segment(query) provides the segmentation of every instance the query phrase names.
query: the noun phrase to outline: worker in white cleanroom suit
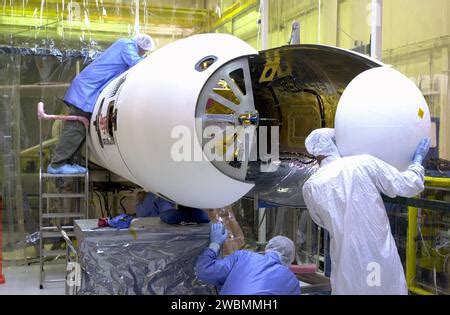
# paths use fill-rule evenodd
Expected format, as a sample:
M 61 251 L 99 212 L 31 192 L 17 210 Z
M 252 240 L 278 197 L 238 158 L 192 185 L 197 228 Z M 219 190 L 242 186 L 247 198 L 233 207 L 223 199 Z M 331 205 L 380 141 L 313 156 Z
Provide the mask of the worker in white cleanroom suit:
M 368 155 L 341 157 L 336 146 L 334 129 L 319 129 L 312 132 L 305 141 L 308 152 L 317 157 L 321 164 L 317 172 L 313 174 L 303 186 L 303 195 L 313 221 L 330 232 L 331 280 L 332 294 L 380 294 L 393 295 L 408 294 L 404 272 L 394 239 L 391 233 L 390 225 L 381 195 L 381 193 L 393 198 L 397 196 L 414 197 L 424 189 L 424 167 L 420 164 L 428 151 L 430 139 L 423 139 L 416 152 L 408 169 L 403 172 L 375 157 Z

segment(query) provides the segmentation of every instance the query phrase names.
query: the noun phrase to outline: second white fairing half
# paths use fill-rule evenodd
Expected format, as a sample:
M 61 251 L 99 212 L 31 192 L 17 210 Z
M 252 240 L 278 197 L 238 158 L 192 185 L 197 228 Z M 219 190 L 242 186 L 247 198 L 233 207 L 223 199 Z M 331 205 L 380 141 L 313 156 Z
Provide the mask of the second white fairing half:
M 238 38 L 224 34 L 200 34 L 176 41 L 157 50 L 134 67 L 114 80 L 103 90 L 98 99 L 91 119 L 89 143 L 93 161 L 149 191 L 182 205 L 201 208 L 218 208 L 231 204 L 246 194 L 254 187 L 254 183 L 236 179 L 225 174 L 212 164 L 204 154 L 196 129 L 196 107 L 204 87 L 208 80 L 217 70 L 227 68 L 230 72 L 238 70 L 245 76 L 249 76 L 248 56 L 257 55 L 257 51 Z M 237 95 L 243 108 L 247 111 L 254 110 L 251 87 L 245 95 Z M 188 145 L 180 146 L 180 141 Z

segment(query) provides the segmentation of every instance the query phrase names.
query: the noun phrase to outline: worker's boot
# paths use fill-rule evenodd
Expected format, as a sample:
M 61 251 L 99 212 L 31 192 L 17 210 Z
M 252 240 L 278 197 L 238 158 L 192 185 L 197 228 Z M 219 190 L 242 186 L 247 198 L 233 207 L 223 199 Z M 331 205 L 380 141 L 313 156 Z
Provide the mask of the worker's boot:
M 66 164 L 63 165 L 59 167 L 54 167 L 50 164 L 47 169 L 47 172 L 51 174 L 62 174 L 66 175 L 75 174 L 85 173 L 86 171 L 86 169 L 81 167 L 81 166 L 78 167 L 74 165 Z
M 79 173 L 86 173 L 87 169 L 84 167 L 78 164 L 73 164 L 72 166 L 76 167 L 79 171 Z

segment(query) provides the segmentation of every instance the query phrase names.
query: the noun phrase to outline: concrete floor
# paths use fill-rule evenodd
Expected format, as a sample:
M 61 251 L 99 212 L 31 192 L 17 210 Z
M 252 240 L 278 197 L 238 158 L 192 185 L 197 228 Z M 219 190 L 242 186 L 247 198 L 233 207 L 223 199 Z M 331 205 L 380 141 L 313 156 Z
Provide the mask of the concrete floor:
M 39 264 L 31 264 L 33 265 L 19 266 L 12 266 L 4 267 L 3 271 L 6 281 L 4 284 L 0 284 L 0 295 L 65 295 L 65 282 L 47 283 L 44 284 L 44 289 L 39 289 Z M 57 262 L 58 263 L 50 263 L 45 265 L 47 272 L 47 279 L 61 279 L 65 277 L 65 264 Z

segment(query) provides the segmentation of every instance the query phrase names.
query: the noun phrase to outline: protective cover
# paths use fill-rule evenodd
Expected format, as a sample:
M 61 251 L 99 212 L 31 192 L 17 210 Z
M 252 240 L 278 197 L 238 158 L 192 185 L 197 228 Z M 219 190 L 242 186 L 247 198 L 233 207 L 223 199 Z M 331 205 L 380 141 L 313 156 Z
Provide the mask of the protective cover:
M 195 275 L 195 264 L 200 253 L 209 245 L 209 228 L 208 224 L 182 226 L 165 224 L 158 218 L 140 218 L 131 224 L 130 229 L 120 231 L 110 228 L 92 229 L 97 226 L 97 220 L 76 220 L 75 225 L 75 231 L 79 244 L 80 262 L 82 269 L 82 282 L 79 294 L 86 295 L 110 294 L 119 295 L 186 295 L 195 294 L 202 295 L 215 294 L 215 289 L 197 279 Z
M 301 190 L 301 188 L 308 179 L 318 168 L 317 162 L 311 159 L 307 160 L 305 158 L 297 160 L 285 160 L 277 162 L 278 166 L 277 172 L 273 173 L 263 173 L 256 181 L 255 187 L 247 196 L 252 197 L 257 193 L 260 199 L 270 205 L 290 207 L 300 207 L 304 206 L 304 202 Z M 255 165 L 250 166 L 254 167 Z
M 246 244 L 246 240 L 243 232 L 234 214 L 232 205 L 227 207 L 220 208 L 208 210 L 208 215 L 211 221 L 215 222 L 219 222 L 223 223 L 228 232 L 228 237 L 223 244 L 222 253 L 225 256 L 229 255 L 238 250 L 242 249 Z

